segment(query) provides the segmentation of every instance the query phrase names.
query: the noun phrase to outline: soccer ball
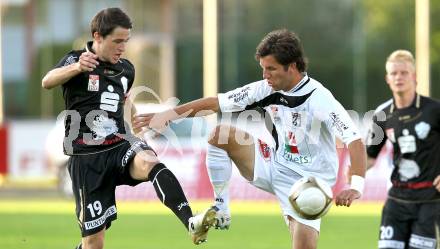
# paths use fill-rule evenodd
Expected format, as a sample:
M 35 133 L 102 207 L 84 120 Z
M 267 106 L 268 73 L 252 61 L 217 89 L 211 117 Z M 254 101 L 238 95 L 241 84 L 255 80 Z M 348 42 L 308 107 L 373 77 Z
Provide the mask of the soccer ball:
M 294 209 L 299 215 L 301 217 L 305 219 L 312 220 L 317 219 L 325 215 L 329 210 L 332 204 L 332 200 L 333 196 L 330 186 L 320 179 L 315 177 L 303 177 L 294 184 L 291 189 L 289 196 L 289 201 Z

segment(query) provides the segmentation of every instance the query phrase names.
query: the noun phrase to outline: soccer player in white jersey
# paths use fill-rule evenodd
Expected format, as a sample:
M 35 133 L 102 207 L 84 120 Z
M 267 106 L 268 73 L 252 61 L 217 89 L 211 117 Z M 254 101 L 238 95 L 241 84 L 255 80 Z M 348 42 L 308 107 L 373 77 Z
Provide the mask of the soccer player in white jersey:
M 306 63 L 301 43 L 296 33 L 284 29 L 273 31 L 266 35 L 257 47 L 256 58 L 259 62 L 263 72 L 263 80 L 254 82 L 226 93 L 222 93 L 215 97 L 202 98 L 158 114 L 145 114 L 137 116 L 133 127 L 147 126 L 154 129 L 162 128 L 171 120 L 189 116 L 203 116 L 210 112 L 237 112 L 257 108 L 263 109 L 270 117 L 274 126 L 272 133 L 276 146 L 273 148 L 244 131 L 229 125 L 221 124 L 216 127 L 208 141 L 207 168 L 215 194 L 215 206 L 219 209 L 218 228 L 227 228 L 230 222 L 228 184 L 231 174 L 231 160 L 235 163 L 242 176 L 253 185 L 275 195 L 281 203 L 282 211 L 290 230 L 293 241 L 292 249 L 312 249 L 317 247 L 321 219 L 313 220 L 302 219 L 293 209 L 288 200 L 289 191 L 292 185 L 303 176 L 313 176 L 321 178 L 331 186 L 335 184 L 338 168 L 338 161 L 335 142 L 336 136 L 348 146 L 351 162 L 351 187 L 338 193 L 335 199 L 336 205 L 350 206 L 353 200 L 360 198 L 363 190 L 366 161 L 365 147 L 358 131 L 344 108 L 322 84 L 308 76 L 306 72 Z M 255 142 L 243 143 L 235 138 L 244 138 Z

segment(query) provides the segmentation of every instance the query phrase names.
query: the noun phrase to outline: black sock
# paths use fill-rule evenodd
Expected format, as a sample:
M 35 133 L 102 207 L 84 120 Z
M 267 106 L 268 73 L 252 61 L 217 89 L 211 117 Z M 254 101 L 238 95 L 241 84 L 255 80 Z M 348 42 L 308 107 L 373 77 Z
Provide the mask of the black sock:
M 172 172 L 162 163 L 159 163 L 153 167 L 148 176 L 148 180 L 152 182 L 158 197 L 167 207 L 171 209 L 174 213 L 181 221 L 185 226 L 188 230 L 188 220 L 192 215 L 192 211 L 184 193 L 179 182 Z

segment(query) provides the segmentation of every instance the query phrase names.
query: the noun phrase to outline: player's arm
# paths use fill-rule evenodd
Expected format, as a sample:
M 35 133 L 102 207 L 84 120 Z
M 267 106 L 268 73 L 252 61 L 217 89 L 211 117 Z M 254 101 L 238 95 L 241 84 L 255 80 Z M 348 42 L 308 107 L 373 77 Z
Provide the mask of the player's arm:
M 138 115 L 135 121 L 134 128 L 138 127 L 147 126 L 154 129 L 160 129 L 166 125 L 169 122 L 180 118 L 205 116 L 217 112 L 236 112 L 245 110 L 245 107 L 261 99 L 270 94 L 271 90 L 265 81 L 257 81 L 235 89 L 225 93 L 221 93 L 214 97 L 208 97 L 199 99 L 176 107 L 170 110 L 156 114 L 144 114 Z
M 350 158 L 351 165 L 352 179 L 353 177 L 354 176 L 359 176 L 363 178 L 365 177 L 365 173 L 367 169 L 367 158 L 365 146 L 361 139 L 357 139 L 352 142 L 348 145 L 348 147 Z
M 125 123 L 129 125 L 129 127 L 128 127 L 132 132 L 132 133 L 136 135 L 140 133 L 142 130 L 142 128 L 133 129 L 133 124 L 135 117 L 137 113 L 137 109 L 135 105 L 130 98 L 126 98 L 124 108 L 124 117 Z
M 364 186 L 364 182 L 365 174 L 367 167 L 367 158 L 365 146 L 360 138 L 353 141 L 348 145 L 348 149 L 350 157 L 351 164 L 350 169 L 351 174 L 350 179 L 350 188 L 342 191 L 336 196 L 335 202 L 337 206 L 350 206 L 353 201 L 360 198 L 362 194 Z
M 371 157 L 367 157 L 367 170 L 368 170 L 374 166 L 376 161 L 376 159 Z
M 218 97 L 205 97 L 207 98 L 203 98 L 196 100 L 190 102 L 176 107 L 175 109 L 174 107 L 174 111 L 178 116 L 191 117 L 197 117 L 209 115 L 213 113 L 215 113 L 219 111 L 219 104 Z
M 366 169 L 366 161 L 367 159 L 365 146 L 362 140 L 359 132 L 345 109 L 331 94 L 325 92 L 317 95 L 314 110 L 318 110 L 318 115 L 329 127 L 340 140 L 348 147 L 351 163 L 352 172 L 350 188 L 342 191 L 336 195 L 335 200 L 336 205 L 350 206 L 353 201 L 360 198 L 362 194 L 364 186 L 364 180 Z
M 196 117 L 205 116 L 219 111 L 219 103 L 217 97 L 208 97 L 195 100 L 190 102 L 176 107 L 172 109 L 157 113 L 153 113 L 141 114 L 137 115 L 133 120 L 133 128 L 136 129 L 147 126 L 147 127 L 155 129 L 160 130 L 164 127 L 171 121 L 183 118 L 190 117 Z
M 87 51 L 82 53 L 77 62 L 66 66 L 55 68 L 50 71 L 43 77 L 42 82 L 42 87 L 46 89 L 50 89 L 63 84 L 75 76 L 83 72 L 89 71 L 93 71 L 99 63 L 97 62 L 98 56 L 93 53 Z
M 387 138 L 384 132 L 383 123 L 386 119 L 386 116 L 384 112 L 379 110 L 375 110 L 373 118 L 372 116 L 372 121 L 370 125 L 366 139 L 367 159 L 367 171 L 375 165 L 376 159 L 383 147 L 385 146 Z

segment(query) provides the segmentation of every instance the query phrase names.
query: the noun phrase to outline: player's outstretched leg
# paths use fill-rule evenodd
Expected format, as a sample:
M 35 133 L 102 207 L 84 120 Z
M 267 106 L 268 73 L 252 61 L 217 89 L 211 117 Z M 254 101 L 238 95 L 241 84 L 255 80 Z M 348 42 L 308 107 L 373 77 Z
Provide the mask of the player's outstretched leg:
M 189 232 L 192 238 L 193 242 L 197 245 L 207 241 L 207 235 L 210 228 L 211 227 L 215 225 L 216 221 L 216 208 L 214 207 L 210 207 L 203 212 L 190 218 L 189 221 Z
M 193 215 L 192 211 L 186 197 L 178 180 L 172 172 L 162 163 L 157 163 L 151 170 L 149 174 L 148 179 L 152 182 L 158 197 L 162 202 L 166 206 L 181 220 L 185 227 L 188 227 L 188 221 Z
M 217 212 L 216 218 L 217 220 L 215 226 L 216 229 L 228 229 L 230 225 L 231 221 L 231 217 L 229 209 L 229 191 L 228 187 L 232 172 L 232 167 L 231 160 L 228 155 L 226 151 L 208 143 L 208 147 L 206 161 L 207 169 L 214 192 L 215 202 L 214 206 Z

